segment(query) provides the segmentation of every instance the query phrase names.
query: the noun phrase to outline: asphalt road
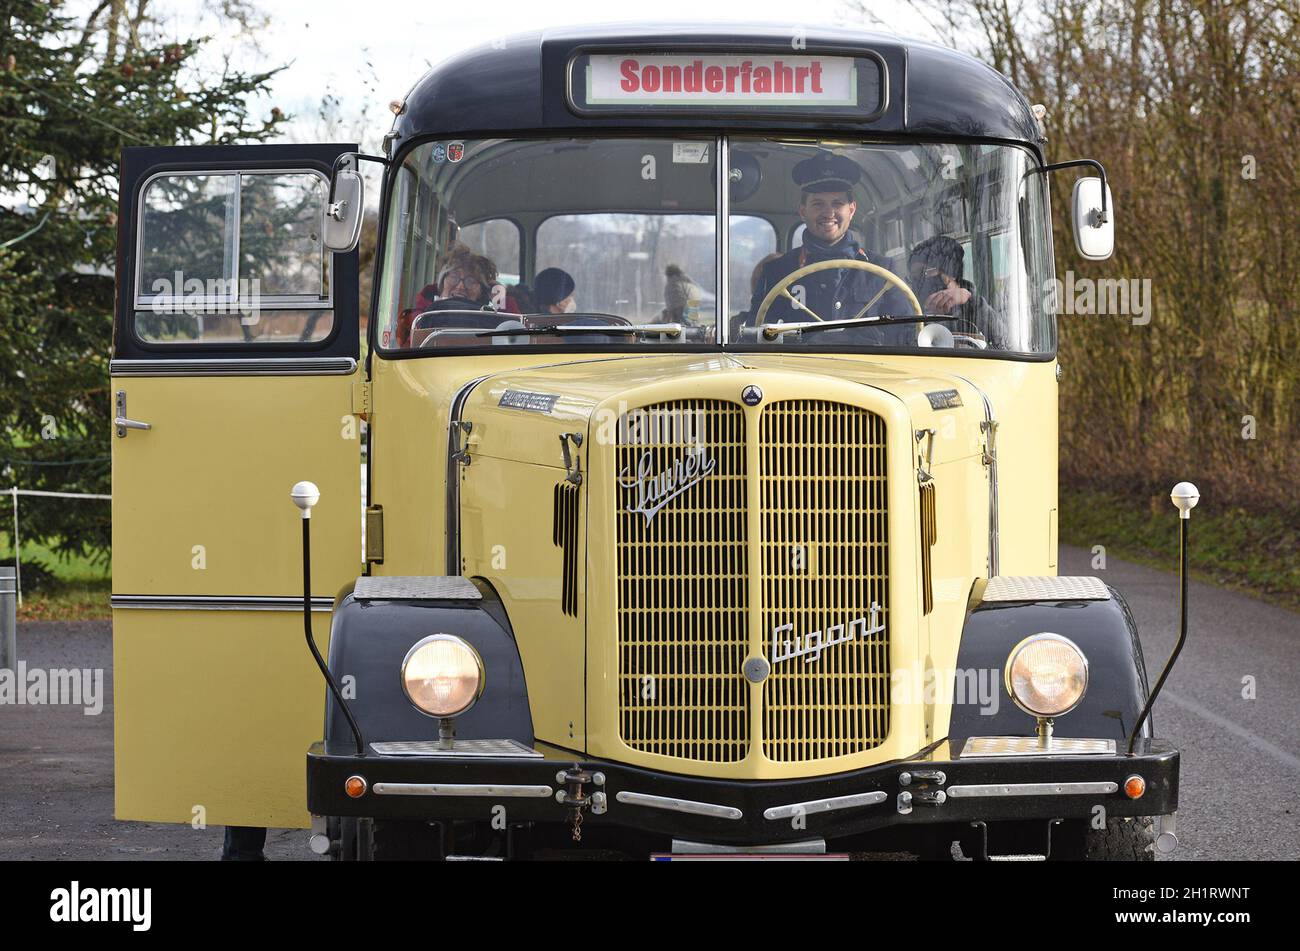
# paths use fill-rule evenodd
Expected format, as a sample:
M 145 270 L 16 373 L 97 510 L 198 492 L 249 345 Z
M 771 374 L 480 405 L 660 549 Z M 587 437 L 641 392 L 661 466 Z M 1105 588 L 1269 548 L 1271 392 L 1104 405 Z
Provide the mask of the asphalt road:
M 1192 621 L 1189 643 L 1154 712 L 1157 734 L 1173 739 L 1182 751 L 1181 805 L 1176 826 L 1181 844 L 1172 859 L 1300 859 L 1300 747 L 1294 737 L 1300 728 L 1300 616 L 1246 596 L 1193 583 L 1189 597 Z M 19 626 L 18 656 L 31 667 L 105 668 L 105 703 L 99 716 L 85 716 L 80 708 L 49 706 L 0 706 L 0 859 L 154 859 L 211 860 L 219 856 L 222 830 L 119 822 L 113 820 L 113 784 L 110 626 L 107 622 L 29 623 Z M 1112 560 L 1105 571 L 1093 571 L 1087 551 L 1062 549 L 1061 574 L 1097 574 L 1126 594 L 1138 621 L 1153 679 L 1172 647 L 1177 634 L 1177 586 L 1173 575 Z M 300 830 L 272 830 L 266 852 L 271 859 L 307 859 L 306 834 Z M 1244 678 L 1253 678 L 1254 699 L 1243 698 Z

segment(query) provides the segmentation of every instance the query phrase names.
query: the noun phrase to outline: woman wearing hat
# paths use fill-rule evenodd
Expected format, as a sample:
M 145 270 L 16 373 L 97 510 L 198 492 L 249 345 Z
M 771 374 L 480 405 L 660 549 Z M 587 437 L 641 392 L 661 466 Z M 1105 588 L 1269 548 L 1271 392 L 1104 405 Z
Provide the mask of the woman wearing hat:
M 533 286 L 533 297 L 538 313 L 553 314 L 573 313 L 576 309 L 575 295 L 576 283 L 570 274 L 560 268 L 550 267 L 537 273 Z

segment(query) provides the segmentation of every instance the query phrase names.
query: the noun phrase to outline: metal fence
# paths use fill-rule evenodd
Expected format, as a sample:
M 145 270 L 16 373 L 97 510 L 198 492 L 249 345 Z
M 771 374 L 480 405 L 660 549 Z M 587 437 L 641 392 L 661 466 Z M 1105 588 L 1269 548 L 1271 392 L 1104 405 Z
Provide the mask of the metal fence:
M 111 495 L 99 494 L 70 493 L 21 489 L 15 486 L 5 489 L 0 489 L 0 495 L 10 495 L 12 499 L 12 545 L 14 553 L 14 567 L 10 569 L 0 569 L 0 572 L 9 571 L 12 575 L 13 596 L 18 606 L 22 604 L 21 568 L 21 543 L 19 513 L 19 500 L 20 496 L 96 500 L 111 500 Z M 0 589 L 5 587 L 3 580 L 6 575 L 0 574 Z M 0 601 L 5 597 L 4 592 L 0 590 Z

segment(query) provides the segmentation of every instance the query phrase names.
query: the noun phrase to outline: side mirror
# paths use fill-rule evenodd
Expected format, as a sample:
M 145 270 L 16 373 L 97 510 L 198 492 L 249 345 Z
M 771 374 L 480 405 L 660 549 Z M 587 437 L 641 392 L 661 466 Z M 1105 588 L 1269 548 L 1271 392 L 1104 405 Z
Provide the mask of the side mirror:
M 1072 221 L 1076 247 L 1080 256 L 1089 260 L 1106 260 L 1112 255 L 1114 243 L 1114 205 L 1109 187 L 1099 177 L 1083 177 L 1075 182 L 1072 195 Z
M 325 210 L 323 241 L 326 247 L 335 252 L 344 253 L 352 251 L 358 245 L 364 212 L 364 181 L 360 173 L 354 169 L 342 169 L 337 172 L 331 190 L 332 198 Z

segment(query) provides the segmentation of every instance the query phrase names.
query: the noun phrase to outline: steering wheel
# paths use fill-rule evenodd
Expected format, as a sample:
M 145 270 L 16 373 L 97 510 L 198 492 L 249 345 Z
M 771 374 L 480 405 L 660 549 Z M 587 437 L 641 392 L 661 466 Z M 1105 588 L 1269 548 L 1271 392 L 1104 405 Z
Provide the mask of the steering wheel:
M 853 259 L 833 259 L 814 263 L 798 268 L 776 283 L 765 296 L 754 317 L 755 327 L 762 325 L 772 304 L 780 297 L 785 297 L 797 311 L 802 311 L 818 321 L 826 321 L 823 317 L 817 314 L 788 292 L 788 288 L 798 280 L 809 275 L 823 270 L 847 268 L 867 271 L 883 278 L 887 283 L 852 319 L 861 319 L 866 313 L 884 294 L 890 283 L 902 290 L 918 316 L 923 316 L 924 312 L 922 306 L 909 286 L 899 277 L 887 268 L 865 261 Z

